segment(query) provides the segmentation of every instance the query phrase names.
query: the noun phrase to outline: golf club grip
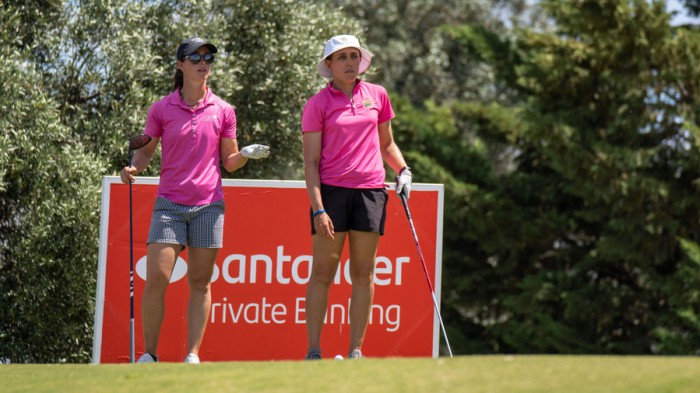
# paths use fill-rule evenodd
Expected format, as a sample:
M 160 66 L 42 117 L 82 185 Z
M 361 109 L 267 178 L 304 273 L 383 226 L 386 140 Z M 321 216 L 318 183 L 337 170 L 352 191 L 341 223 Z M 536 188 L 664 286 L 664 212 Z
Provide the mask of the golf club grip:
M 410 218 L 410 213 L 407 206 L 407 199 L 405 194 L 405 190 L 402 190 L 399 194 L 400 197 L 405 210 L 408 217 L 409 216 Z

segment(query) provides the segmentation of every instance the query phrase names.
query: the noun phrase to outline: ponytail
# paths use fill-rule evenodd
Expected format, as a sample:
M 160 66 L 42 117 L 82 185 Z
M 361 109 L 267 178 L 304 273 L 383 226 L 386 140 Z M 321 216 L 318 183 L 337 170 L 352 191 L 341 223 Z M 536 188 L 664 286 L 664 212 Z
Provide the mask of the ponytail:
M 184 78 L 183 72 L 179 69 L 177 69 L 174 75 L 173 80 L 174 84 L 173 91 L 175 90 L 179 90 L 184 84 L 183 78 Z

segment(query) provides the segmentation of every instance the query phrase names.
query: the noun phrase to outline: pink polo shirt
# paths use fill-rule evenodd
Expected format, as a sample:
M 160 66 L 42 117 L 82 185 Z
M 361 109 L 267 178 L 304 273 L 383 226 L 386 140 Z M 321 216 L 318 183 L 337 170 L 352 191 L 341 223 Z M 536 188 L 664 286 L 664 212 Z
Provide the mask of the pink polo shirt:
M 192 110 L 182 99 L 178 90 L 154 103 L 149 110 L 144 132 L 148 136 L 161 138 L 162 157 L 159 186 L 157 196 L 162 196 L 175 203 L 192 206 L 202 205 L 223 199 L 220 163 L 220 142 L 222 138 L 236 138 L 236 117 L 233 107 L 214 94 L 208 89 L 204 99 L 196 109 Z
M 323 89 L 309 99 L 304 108 L 302 118 L 302 132 L 322 132 L 322 147 L 319 168 L 321 183 L 329 185 L 348 188 L 385 188 L 385 171 L 379 146 L 378 125 L 390 120 L 395 116 L 386 90 L 381 86 L 358 80 L 352 94 L 352 101 L 341 91 L 334 89 L 331 82 Z

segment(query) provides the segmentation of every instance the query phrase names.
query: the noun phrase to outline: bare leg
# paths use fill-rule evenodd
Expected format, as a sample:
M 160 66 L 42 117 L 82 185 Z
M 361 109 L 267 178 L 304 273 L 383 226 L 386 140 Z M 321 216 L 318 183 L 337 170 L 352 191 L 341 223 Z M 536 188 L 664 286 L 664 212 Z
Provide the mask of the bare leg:
M 350 344 L 348 354 L 356 349 L 361 349 L 364 339 L 367 327 L 374 294 L 374 286 L 373 279 L 376 254 L 380 235 L 375 232 L 370 232 L 350 231 L 349 235 L 350 255 L 350 274 L 352 282 L 352 290 L 350 310 L 350 319 L 351 323 L 350 332 Z
M 146 352 L 156 355 L 157 351 L 160 330 L 164 315 L 164 296 L 171 277 L 178 254 L 181 250 L 182 246 L 173 244 L 151 243 L 147 246 L 147 278 L 142 299 L 142 318 L 145 347 Z
M 320 336 L 327 307 L 329 288 L 335 276 L 338 265 L 347 233 L 341 232 L 336 232 L 333 239 L 326 238 L 317 234 L 313 236 L 313 261 L 311 274 L 306 293 L 306 320 L 308 340 L 308 350 L 320 350 Z
M 205 331 L 211 307 L 211 279 L 216 258 L 218 252 L 218 248 L 190 248 L 188 252 L 188 280 L 190 291 L 188 310 L 188 353 L 198 354 Z

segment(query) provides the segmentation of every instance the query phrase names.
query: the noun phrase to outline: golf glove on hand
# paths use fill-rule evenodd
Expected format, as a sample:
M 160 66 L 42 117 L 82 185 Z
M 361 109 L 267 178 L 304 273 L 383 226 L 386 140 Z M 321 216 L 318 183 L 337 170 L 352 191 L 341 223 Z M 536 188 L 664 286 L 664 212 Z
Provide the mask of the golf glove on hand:
M 265 145 L 257 144 L 253 144 L 243 148 L 240 153 L 245 157 L 251 159 L 259 159 L 268 157 L 270 154 L 270 147 Z
M 399 198 L 403 192 L 408 200 L 412 185 L 412 174 L 409 167 L 407 166 L 401 170 L 396 178 L 396 193 Z

